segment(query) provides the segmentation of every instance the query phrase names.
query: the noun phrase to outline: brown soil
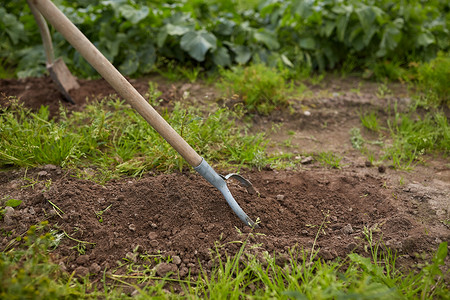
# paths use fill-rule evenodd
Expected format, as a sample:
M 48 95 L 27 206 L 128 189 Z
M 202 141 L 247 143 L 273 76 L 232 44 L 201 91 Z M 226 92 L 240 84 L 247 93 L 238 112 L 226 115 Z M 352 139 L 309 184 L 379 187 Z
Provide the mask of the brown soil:
M 348 92 L 356 83 L 348 80 L 343 82 L 330 81 L 331 90 L 324 94 L 316 94 L 292 105 L 294 112 L 277 111 L 269 117 L 254 117 L 255 130 L 266 130 L 275 122 L 282 127 L 277 133 L 270 136 L 273 141 L 269 151 L 287 151 L 281 143 L 290 137 L 292 145 L 287 150 L 302 153 L 331 150 L 343 156 L 343 168 L 339 170 L 323 168 L 316 162 L 282 170 L 243 170 L 242 175 L 250 180 L 260 193 L 259 197 L 249 194 L 233 181 L 229 185 L 235 198 L 250 216 L 261 220 L 261 229 L 255 230 L 249 241 L 258 246 L 252 250 L 258 256 L 264 251 L 280 253 L 280 265 L 287 259 L 288 249 L 295 246 L 311 250 L 317 234 L 316 249 L 320 248 L 319 256 L 326 260 L 344 256 L 352 251 L 364 253 L 364 230 L 371 230 L 376 240 L 382 237 L 385 244 L 399 253 L 399 263 L 407 267 L 418 262 L 421 252 L 430 255 L 441 241 L 450 241 L 449 219 L 450 173 L 448 159 L 427 156 L 427 165 L 418 165 L 413 172 L 400 172 L 384 166 L 376 167 L 368 165 L 359 152 L 351 147 L 348 131 L 359 124 L 358 111 L 370 109 L 380 110 L 390 101 L 407 102 L 405 95 L 381 99 L 374 96 L 376 89 L 370 86 L 361 92 Z M 103 186 L 90 181 L 78 179 L 69 172 L 56 166 L 48 165 L 37 169 L 1 171 L 0 176 L 0 198 L 10 197 L 24 201 L 9 217 L 0 222 L 2 233 L 9 232 L 13 234 L 0 240 L 0 248 L 4 249 L 15 236 L 26 231 L 29 226 L 45 219 L 76 239 L 96 244 L 87 246 L 83 256 L 75 248 L 78 242 L 65 238 L 54 252 L 55 258 L 70 272 L 74 270 L 81 275 L 91 272 L 97 279 L 104 269 L 117 268 L 117 261 L 141 261 L 136 253 L 160 254 L 173 259 L 158 269 L 159 276 L 170 270 L 183 276 L 199 273 L 198 262 L 207 269 L 213 264 L 211 252 L 217 241 L 222 245 L 221 250 L 233 254 L 241 245 L 235 241 L 246 239 L 250 230 L 236 217 L 219 192 L 198 175 L 193 173 L 147 174 L 141 178 L 126 178 L 109 182 Z M 36 109 L 41 105 L 49 105 L 52 114 L 56 116 L 61 97 L 48 78 L 20 80 L 0 80 L 0 93 L 9 96 L 16 96 L 30 108 Z M 187 90 L 196 103 L 215 99 L 216 92 L 210 87 L 187 83 L 168 84 L 159 78 L 152 78 L 160 83 L 159 87 L 167 103 L 184 99 L 183 94 Z M 78 105 L 62 104 L 70 110 L 82 109 L 87 97 L 94 99 L 112 94 L 113 90 L 102 80 L 91 81 L 81 80 L 81 88 L 71 94 Z M 132 80 L 133 85 L 143 94 L 148 90 L 148 80 Z M 319 225 L 325 220 L 324 229 L 318 234 Z M 28 178 L 34 178 L 37 183 L 31 187 Z M 2 106 L 7 105 L 8 99 L 2 96 Z M 51 202 L 64 212 L 58 214 Z M 95 214 L 109 207 L 100 217 Z

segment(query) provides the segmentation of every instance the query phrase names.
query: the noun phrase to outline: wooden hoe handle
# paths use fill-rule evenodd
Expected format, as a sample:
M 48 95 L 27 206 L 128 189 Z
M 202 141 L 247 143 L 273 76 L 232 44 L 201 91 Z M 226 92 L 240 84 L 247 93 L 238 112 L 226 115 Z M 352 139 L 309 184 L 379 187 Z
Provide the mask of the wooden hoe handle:
M 158 113 L 137 91 L 121 74 L 84 35 L 50 0 L 30 0 L 51 25 L 52 24 L 64 37 L 100 74 L 142 117 L 181 155 L 192 167 L 198 167 L 202 161 L 202 158 L 196 152 Z
M 47 65 L 52 65 L 54 61 L 53 48 L 51 37 L 50 33 L 45 20 L 44 18 L 33 4 L 31 0 L 27 0 L 27 2 L 34 17 L 39 29 L 42 39 L 46 56 L 47 60 Z

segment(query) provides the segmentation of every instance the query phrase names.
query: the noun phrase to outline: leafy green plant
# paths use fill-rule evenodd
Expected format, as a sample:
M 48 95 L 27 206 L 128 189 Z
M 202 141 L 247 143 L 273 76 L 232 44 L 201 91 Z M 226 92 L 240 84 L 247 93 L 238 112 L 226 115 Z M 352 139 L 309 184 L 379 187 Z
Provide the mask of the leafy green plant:
M 358 128 L 355 127 L 350 130 L 350 140 L 353 147 L 354 148 L 358 150 L 361 150 L 365 142 L 361 134 L 361 132 L 359 128 Z
M 245 4 L 239 0 L 214 1 L 172 1 L 170 5 L 157 1 L 152 3 L 143 0 L 103 1 L 69 1 L 63 0 L 56 3 L 61 9 L 124 75 L 140 75 L 165 68 L 165 60 L 173 61 L 177 67 L 187 64 L 198 65 L 205 70 L 261 62 L 273 67 L 278 66 L 286 67 L 300 75 L 304 70 L 341 68 L 343 73 L 366 68 L 374 70 L 375 76 L 393 78 L 403 75 L 395 73 L 412 61 L 420 62 L 433 58 L 439 50 L 448 52 L 448 2 L 439 0 L 423 2 L 418 0 L 393 2 L 388 0 L 374 1 L 331 0 L 293 1 L 269 1 L 257 0 Z M 13 67 L 18 77 L 35 76 L 46 72 L 44 55 L 38 29 L 27 7 L 17 0 L 10 0 L 0 11 L 0 61 L 5 71 Z M 57 55 L 62 54 L 70 68 L 79 76 L 86 77 L 99 76 L 59 34 L 52 30 Z M 192 81 L 196 73 L 189 73 Z
M 287 105 L 287 100 L 286 96 L 287 90 L 287 85 L 282 74 L 279 73 L 276 69 L 270 68 L 262 64 L 256 64 L 246 67 L 236 67 L 229 70 L 221 70 L 222 79 L 218 85 L 230 98 L 237 94 L 242 100 L 249 111 L 256 111 L 262 114 L 267 114 L 276 108 L 282 107 Z

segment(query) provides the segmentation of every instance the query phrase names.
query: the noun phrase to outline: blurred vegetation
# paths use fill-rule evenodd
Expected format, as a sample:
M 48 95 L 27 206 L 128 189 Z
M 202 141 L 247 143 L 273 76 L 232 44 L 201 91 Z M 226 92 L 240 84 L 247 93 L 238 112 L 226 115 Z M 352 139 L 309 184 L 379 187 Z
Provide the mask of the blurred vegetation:
M 272 67 L 283 66 L 296 73 L 297 69 L 309 68 L 316 70 L 342 69 L 346 72 L 364 72 L 368 76 L 398 78 L 402 76 L 402 68 L 408 68 L 410 63 L 426 62 L 436 57 L 439 51 L 449 52 L 450 2 L 443 0 L 420 1 L 362 0 L 295 0 L 291 1 L 273 0 L 269 1 L 257 0 L 248 2 L 239 0 L 171 1 L 117 0 L 71 1 L 59 0 L 54 1 L 59 7 L 121 72 L 126 75 L 139 76 L 164 66 L 169 60 L 181 65 L 188 64 L 207 70 L 228 66 L 262 62 Z M 0 10 L 0 70 L 13 70 L 17 77 L 36 76 L 45 72 L 44 55 L 37 27 L 28 8 L 22 1 L 14 0 L 7 2 Z M 97 76 L 95 72 L 59 34 L 52 30 L 57 55 L 62 55 L 76 76 L 87 77 Z

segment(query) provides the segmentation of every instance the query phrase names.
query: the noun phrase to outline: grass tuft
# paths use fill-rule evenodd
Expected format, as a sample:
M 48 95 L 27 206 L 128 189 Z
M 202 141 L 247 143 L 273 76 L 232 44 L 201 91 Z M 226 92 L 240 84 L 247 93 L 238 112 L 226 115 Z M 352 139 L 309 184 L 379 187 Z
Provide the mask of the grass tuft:
M 335 169 L 339 169 L 341 168 L 341 164 L 340 163 L 342 159 L 342 157 L 341 157 L 336 154 L 332 152 L 321 152 L 315 155 L 315 159 L 324 166 L 326 167 L 330 167 Z
M 229 97 L 235 97 L 236 94 L 242 99 L 246 107 L 250 111 L 255 111 L 262 114 L 268 114 L 276 108 L 284 107 L 288 104 L 286 96 L 288 88 L 283 75 L 276 69 L 268 67 L 262 64 L 254 64 L 247 67 L 238 66 L 228 70 L 222 70 L 221 73 L 222 78 L 218 85 Z
M 419 161 L 424 154 L 434 151 L 441 151 L 445 155 L 450 154 L 450 129 L 447 118 L 443 112 L 439 111 L 433 113 L 429 113 L 425 117 L 421 117 L 416 114 L 410 113 L 395 113 L 392 120 L 388 120 L 389 133 L 392 139 L 392 143 L 385 146 L 385 153 L 383 159 L 391 159 L 396 168 L 407 169 L 411 167 L 415 162 Z
M 435 59 L 427 63 L 423 63 L 418 66 L 418 89 L 425 95 L 421 98 L 428 106 L 445 105 L 450 106 L 450 86 L 449 82 L 450 78 L 450 53 L 442 53 L 441 51 Z
M 128 105 L 118 99 L 108 99 L 101 102 L 88 104 L 82 112 L 73 112 L 70 117 L 62 110 L 58 121 L 49 118 L 48 107 L 42 107 L 38 112 L 34 113 L 16 103 L 0 112 L 0 166 L 15 166 L 24 167 L 51 164 L 78 169 L 80 176 L 91 177 L 103 181 L 122 174 L 138 176 L 149 170 L 169 171 L 180 170 L 188 166 L 182 157 L 141 117 Z M 240 115 L 225 108 L 215 109 L 205 116 L 196 108 L 183 108 L 178 102 L 171 113 L 166 109 L 161 112 L 162 116 L 173 126 L 175 130 L 207 160 L 220 163 L 224 166 L 237 166 L 260 167 L 269 163 L 265 152 L 266 142 L 263 134 L 251 135 L 244 129 L 238 129 L 235 125 L 235 121 Z

